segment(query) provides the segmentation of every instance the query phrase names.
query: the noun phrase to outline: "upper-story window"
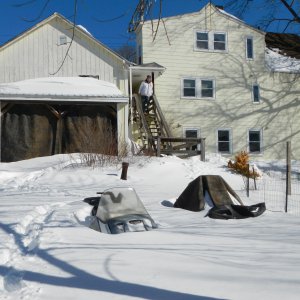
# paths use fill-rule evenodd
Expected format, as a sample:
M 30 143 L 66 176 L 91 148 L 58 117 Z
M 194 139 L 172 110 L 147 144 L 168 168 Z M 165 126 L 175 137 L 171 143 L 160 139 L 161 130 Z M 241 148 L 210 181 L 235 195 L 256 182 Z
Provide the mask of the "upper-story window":
M 208 33 L 206 32 L 196 32 L 196 45 L 197 49 L 208 50 L 209 48 L 209 44 Z
M 252 94 L 253 102 L 256 103 L 260 103 L 260 88 L 258 84 L 254 84 L 252 87 Z
M 222 51 L 227 51 L 227 34 L 223 32 L 216 32 L 196 31 L 196 37 L 195 50 L 210 51 L 217 51 L 215 52 Z
M 63 45 L 67 44 L 67 39 L 66 35 L 60 35 L 59 38 L 59 45 Z
M 214 36 L 214 50 L 216 50 L 225 51 L 226 49 L 226 35 L 223 33 L 215 33 Z
M 214 79 L 194 78 L 186 78 L 182 79 L 182 97 L 185 98 L 215 98 L 215 81 Z
M 254 57 L 253 42 L 253 37 L 246 37 L 246 58 L 249 59 L 253 59 Z

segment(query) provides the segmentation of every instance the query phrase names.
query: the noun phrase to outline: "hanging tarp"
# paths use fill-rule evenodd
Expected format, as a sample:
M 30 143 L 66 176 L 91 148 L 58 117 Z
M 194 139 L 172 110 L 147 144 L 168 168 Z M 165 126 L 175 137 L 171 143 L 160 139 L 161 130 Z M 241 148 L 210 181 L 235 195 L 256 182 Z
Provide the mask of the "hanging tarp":
M 1 116 L 1 132 L 2 136 L 1 151 L 1 161 L 8 162 L 22 160 L 42 156 L 46 156 L 63 153 L 84 152 L 93 152 L 96 148 L 99 154 L 104 149 L 103 144 L 113 141 L 116 143 L 116 136 L 117 120 L 115 107 L 108 105 L 101 104 L 97 105 L 58 105 L 52 106 L 48 104 L 14 104 Z
M 86 106 L 82 107 L 74 106 L 67 112 L 63 118 L 62 131 L 62 152 L 64 153 L 87 152 L 92 153 L 115 154 L 117 153 L 112 153 L 117 150 L 117 139 L 116 135 L 117 129 L 117 118 L 115 109 L 113 107 L 105 105 L 99 106 Z
M 43 105 L 31 105 L 17 104 L 12 106 L 6 113 L 2 115 L 1 120 L 2 143 L 1 144 L 1 161 L 8 162 L 22 160 L 40 156 L 48 156 L 54 153 L 56 130 L 57 121 L 54 115 Z

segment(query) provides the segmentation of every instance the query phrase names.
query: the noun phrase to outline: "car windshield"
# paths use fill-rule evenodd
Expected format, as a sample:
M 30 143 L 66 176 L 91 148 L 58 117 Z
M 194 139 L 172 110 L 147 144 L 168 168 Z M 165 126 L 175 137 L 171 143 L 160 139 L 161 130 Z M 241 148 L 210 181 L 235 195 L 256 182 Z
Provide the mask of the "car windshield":
M 133 188 L 126 188 L 118 187 L 116 188 L 112 188 L 107 190 L 102 194 L 99 205 L 97 211 L 97 216 L 102 222 L 106 222 L 111 219 L 122 216 L 133 214 L 139 214 L 148 215 L 147 211 L 144 206 L 140 199 Z

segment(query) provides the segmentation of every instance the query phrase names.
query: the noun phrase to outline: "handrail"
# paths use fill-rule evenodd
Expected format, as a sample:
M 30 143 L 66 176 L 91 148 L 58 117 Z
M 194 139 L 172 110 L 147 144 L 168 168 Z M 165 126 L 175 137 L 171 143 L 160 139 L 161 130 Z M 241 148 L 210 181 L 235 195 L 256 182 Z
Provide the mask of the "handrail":
M 141 100 L 140 96 L 137 94 L 133 94 L 132 96 L 135 100 L 135 104 L 139 115 L 142 122 L 142 125 L 145 132 L 147 136 L 148 141 L 152 143 L 153 146 L 154 144 L 154 140 L 151 132 L 148 125 L 147 121 L 146 121 L 144 113 L 142 109 Z
M 167 137 L 172 137 L 172 134 L 167 122 L 162 112 L 161 108 L 157 99 L 155 95 L 153 95 L 153 100 L 155 104 L 156 109 L 160 120 L 161 122 L 162 128 L 165 130 Z

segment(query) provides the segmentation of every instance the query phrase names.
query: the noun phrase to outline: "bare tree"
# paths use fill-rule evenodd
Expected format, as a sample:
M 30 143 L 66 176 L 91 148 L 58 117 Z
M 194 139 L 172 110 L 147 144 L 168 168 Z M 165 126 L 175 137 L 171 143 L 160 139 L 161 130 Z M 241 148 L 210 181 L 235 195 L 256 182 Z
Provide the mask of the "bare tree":
M 132 62 L 135 62 L 136 60 L 136 47 L 134 45 L 130 44 L 125 44 L 121 46 L 118 48 L 114 50 L 123 57 Z

